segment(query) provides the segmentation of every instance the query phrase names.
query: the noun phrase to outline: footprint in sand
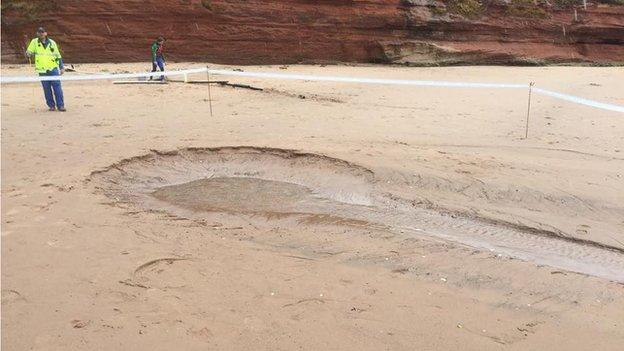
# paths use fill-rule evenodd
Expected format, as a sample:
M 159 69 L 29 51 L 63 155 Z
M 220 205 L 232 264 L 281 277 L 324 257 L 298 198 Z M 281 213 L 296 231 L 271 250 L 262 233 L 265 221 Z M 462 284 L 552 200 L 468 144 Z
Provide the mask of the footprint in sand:
M 9 289 L 3 289 L 1 292 L 1 303 L 3 306 L 11 304 L 20 301 L 26 301 L 26 300 L 18 291 Z
M 160 258 L 149 261 L 141 265 L 134 271 L 132 279 L 124 283 L 126 285 L 148 288 L 157 288 L 161 289 L 178 288 L 186 286 L 189 282 L 193 282 L 196 277 L 194 275 L 197 270 L 187 266 L 191 263 L 189 258 L 168 257 L 166 258 Z
M 592 228 L 588 225 L 582 224 L 576 227 L 576 234 L 579 235 L 589 235 L 589 230 Z

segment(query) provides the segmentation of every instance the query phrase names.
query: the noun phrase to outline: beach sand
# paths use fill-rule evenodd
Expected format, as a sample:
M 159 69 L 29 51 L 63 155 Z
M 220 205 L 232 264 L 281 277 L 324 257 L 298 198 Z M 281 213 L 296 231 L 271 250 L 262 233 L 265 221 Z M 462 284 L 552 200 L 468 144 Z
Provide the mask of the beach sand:
M 210 78 L 254 86 L 264 91 L 211 85 L 212 117 L 206 84 L 114 85 L 109 81 L 64 82 L 67 113 L 47 112 L 39 84 L 2 85 L 2 343 L 5 350 L 142 349 L 167 350 L 245 349 L 470 350 L 619 350 L 624 343 L 624 286 L 617 278 L 624 245 L 624 115 L 533 94 L 528 139 L 524 139 L 528 90 L 505 90 L 392 86 L 214 76 Z M 467 67 L 421 68 L 372 66 L 241 66 L 243 70 L 340 76 L 528 84 L 624 106 L 624 71 L 620 68 L 570 67 Z M 146 64 L 84 64 L 75 67 L 81 74 L 143 71 Z M 567 268 L 587 259 L 615 267 L 608 277 Z M 220 168 L 212 182 L 187 185 L 206 170 Z M 517 236 L 509 250 L 488 247 L 509 233 Z M 29 67 L 2 65 L 2 75 L 32 74 Z M 421 227 L 403 223 L 424 214 L 432 219 Z M 203 67 L 197 63 L 174 63 L 169 69 Z M 273 181 L 229 181 L 224 175 Z M 463 231 L 472 233 L 464 241 L 452 236 Z M 150 188 L 160 189 L 150 201 Z M 551 254 L 561 247 L 562 257 Z

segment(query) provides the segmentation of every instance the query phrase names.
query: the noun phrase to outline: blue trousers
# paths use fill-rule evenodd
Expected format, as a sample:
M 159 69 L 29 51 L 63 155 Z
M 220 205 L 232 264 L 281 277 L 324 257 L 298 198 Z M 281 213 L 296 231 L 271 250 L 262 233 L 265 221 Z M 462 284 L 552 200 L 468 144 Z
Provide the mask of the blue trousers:
M 156 72 L 158 69 L 159 68 L 163 73 L 165 70 L 165 62 L 163 58 L 164 57 L 156 57 L 156 61 L 154 62 L 153 63 L 152 72 Z M 164 76 L 160 76 L 160 80 L 164 80 Z M 151 80 L 154 77 L 150 77 Z
M 41 81 L 43 87 L 46 103 L 49 108 L 64 108 L 64 102 L 63 92 L 60 80 L 56 80 L 52 81 Z M 60 76 L 59 68 L 55 68 L 55 69 L 39 74 L 41 76 Z

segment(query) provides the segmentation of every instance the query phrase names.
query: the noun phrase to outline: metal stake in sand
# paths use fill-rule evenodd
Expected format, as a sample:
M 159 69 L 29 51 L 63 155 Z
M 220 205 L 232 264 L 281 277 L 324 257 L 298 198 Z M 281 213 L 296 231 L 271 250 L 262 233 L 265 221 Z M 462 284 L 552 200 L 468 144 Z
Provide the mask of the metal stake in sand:
M 208 92 L 209 106 L 210 110 L 210 114 L 211 118 L 213 116 L 212 101 L 211 97 L 210 78 L 210 70 L 208 66 L 207 67 L 207 80 Z
M 535 82 L 531 82 L 529 85 L 528 103 L 527 112 L 526 122 L 525 133 L 525 138 L 523 139 L 527 139 L 528 137 L 529 126 L 529 122 L 531 103 L 531 99 L 532 87 L 534 86 Z
M 33 112 L 36 112 L 36 105 L 35 101 L 36 97 L 36 91 L 35 93 L 36 87 L 36 86 L 37 85 L 33 84 L 32 93 L 32 108 Z M 34 70 L 35 68 L 30 57 L 28 55 L 29 67 L 30 68 Z

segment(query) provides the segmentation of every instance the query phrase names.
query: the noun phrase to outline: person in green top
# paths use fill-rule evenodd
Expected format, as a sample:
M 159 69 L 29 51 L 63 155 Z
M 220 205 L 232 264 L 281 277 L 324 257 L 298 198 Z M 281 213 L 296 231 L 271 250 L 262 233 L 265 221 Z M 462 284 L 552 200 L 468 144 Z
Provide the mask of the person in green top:
M 156 39 L 156 41 L 151 45 L 152 61 L 152 72 L 156 72 L 159 68 L 161 72 L 165 72 L 164 43 L 166 39 L 161 36 Z M 160 80 L 164 80 L 165 77 L 161 75 Z M 151 81 L 153 77 L 150 77 Z
M 34 56 L 35 64 L 35 70 L 41 76 L 61 76 L 64 72 L 64 63 L 57 43 L 48 37 L 48 34 L 44 28 L 40 27 L 37 31 L 37 38 L 32 39 L 26 51 L 26 55 L 29 59 Z M 66 111 L 64 103 L 63 91 L 60 80 L 47 80 L 41 82 L 43 87 L 46 103 L 50 111 Z

